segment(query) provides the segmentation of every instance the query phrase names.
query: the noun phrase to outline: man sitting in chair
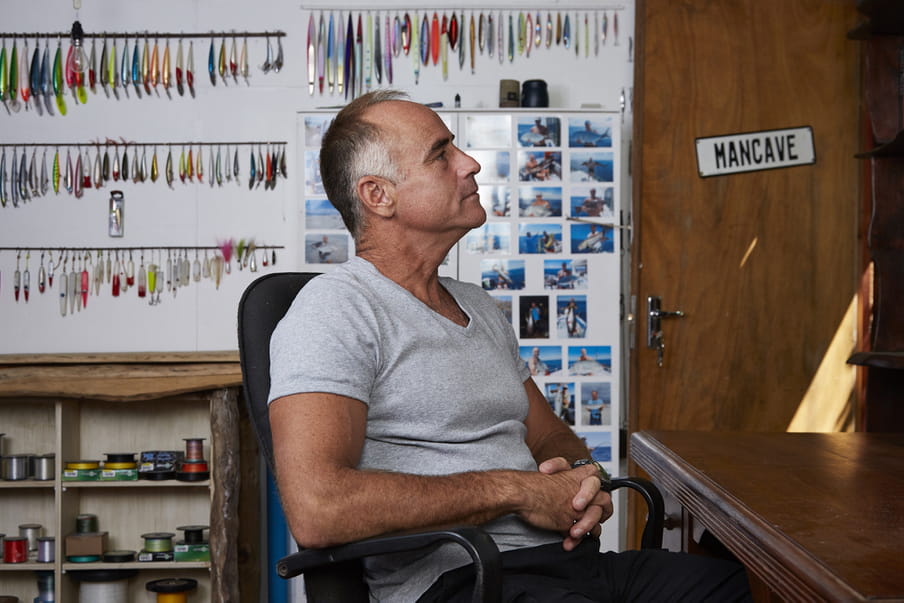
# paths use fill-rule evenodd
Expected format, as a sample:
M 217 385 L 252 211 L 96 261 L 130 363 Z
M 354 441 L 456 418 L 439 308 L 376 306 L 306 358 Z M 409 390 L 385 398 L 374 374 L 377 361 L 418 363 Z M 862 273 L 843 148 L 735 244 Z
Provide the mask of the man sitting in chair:
M 480 287 L 438 276 L 438 268 L 459 238 L 486 221 L 475 178 L 481 166 L 453 144 L 453 136 L 435 112 L 392 91 L 377 91 L 356 99 L 338 114 L 324 138 L 320 158 L 324 188 L 356 241 L 356 257 L 305 285 L 271 339 L 270 415 L 280 494 L 292 534 L 302 547 L 319 548 L 386 534 L 465 524 L 480 524 L 500 547 L 505 571 L 503 590 L 505 601 L 732 600 L 749 597 L 745 570 L 735 563 L 660 551 L 599 552 L 600 525 L 613 513 L 609 494 L 600 490 L 603 469 L 593 462 L 571 466 L 588 455 L 587 447 L 554 414 L 520 358 L 512 326 Z M 470 597 L 469 556 L 453 544 L 430 550 L 367 559 L 366 576 L 373 599 L 391 601 L 453 601 Z

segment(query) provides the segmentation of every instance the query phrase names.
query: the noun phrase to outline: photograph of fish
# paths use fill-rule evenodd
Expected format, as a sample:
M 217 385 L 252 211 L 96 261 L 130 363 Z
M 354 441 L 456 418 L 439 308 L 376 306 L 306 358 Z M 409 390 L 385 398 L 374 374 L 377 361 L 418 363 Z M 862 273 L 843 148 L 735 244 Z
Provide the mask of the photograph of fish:
M 545 345 L 547 346 L 519 346 L 519 354 L 522 360 L 526 362 L 531 375 L 538 376 L 548 376 L 562 373 L 562 349 L 558 346 Z
M 349 257 L 349 245 L 350 237 L 345 234 L 327 234 L 307 233 L 305 237 L 305 262 L 311 264 L 336 264 L 346 262 Z
M 480 262 L 481 274 L 481 282 L 483 289 L 488 291 L 497 289 L 512 290 L 525 289 L 525 259 L 485 259 Z
M 559 338 L 582 338 L 586 336 L 587 326 L 587 299 L 586 295 L 561 295 L 557 297 L 556 308 L 556 332 Z
M 588 271 L 586 259 L 555 259 L 553 260 L 544 260 L 543 268 L 544 289 L 586 289 L 588 284 Z
M 592 119 L 588 118 L 569 118 L 568 123 L 568 147 L 612 147 L 612 126 L 614 122 L 614 118 L 610 116 Z
M 554 413 L 564 422 L 571 426 L 575 426 L 575 392 L 576 390 L 574 382 L 567 383 L 557 382 L 547 382 L 544 387 L 546 399 Z
M 519 181 L 523 182 L 538 181 L 562 181 L 562 153 L 558 151 L 549 151 L 537 152 L 534 151 L 530 152 L 518 152 Z M 478 173 L 478 182 L 480 182 L 480 176 Z
M 524 217 L 534 217 L 538 218 L 549 217 L 562 217 L 562 191 L 561 187 L 521 187 L 519 190 L 519 216 Z
M 570 215 L 574 217 L 600 217 L 614 219 L 614 186 L 589 186 L 581 185 L 572 187 L 570 201 Z
M 575 182 L 613 182 L 614 177 L 613 160 L 613 153 L 609 151 L 573 151 L 570 156 L 570 181 Z
M 607 375 L 612 373 L 612 355 L 611 346 L 588 346 L 584 347 L 576 346 L 569 346 L 568 351 L 568 374 L 573 376 L 596 375 Z
M 518 253 L 525 254 L 543 254 L 560 253 L 562 249 L 562 223 L 519 223 Z
M 601 463 L 608 463 L 612 461 L 612 433 L 608 431 L 578 431 L 577 434 L 586 444 L 592 459 Z M 609 472 L 614 472 L 610 467 Z
M 520 327 L 519 332 L 522 339 L 549 338 L 549 298 L 546 296 L 522 296 L 519 300 Z
M 611 382 L 592 382 L 588 381 L 581 383 L 580 407 L 581 411 L 581 424 L 587 426 L 596 426 L 611 425 L 612 421 L 611 412 Z
M 517 125 L 517 138 L 519 146 L 528 147 L 556 147 L 560 146 L 561 134 L 560 118 L 556 117 L 550 117 L 536 116 L 534 117 L 519 117 Z
M 590 223 L 571 224 L 571 253 L 614 253 L 614 229 L 610 226 L 606 226 Z

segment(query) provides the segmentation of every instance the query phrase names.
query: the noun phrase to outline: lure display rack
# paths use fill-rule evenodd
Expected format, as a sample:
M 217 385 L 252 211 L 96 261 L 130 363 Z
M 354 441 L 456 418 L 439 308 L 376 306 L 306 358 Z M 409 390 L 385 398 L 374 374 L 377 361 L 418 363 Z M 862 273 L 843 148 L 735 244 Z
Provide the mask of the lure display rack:
M 175 298 L 179 289 L 204 280 L 212 281 L 218 290 L 224 276 L 230 274 L 235 262 L 236 269 L 253 272 L 277 264 L 276 250 L 284 246 L 256 244 L 253 240 L 241 239 L 237 242 L 231 239 L 216 246 L 46 247 L 0 247 L 0 251 L 15 251 L 16 261 L 12 282 L 13 301 L 28 303 L 32 290 L 31 268 L 33 264 L 32 255 L 39 256 L 35 284 L 38 294 L 52 293 L 56 278 L 60 316 L 70 315 L 87 308 L 89 297 L 99 296 L 107 287 L 112 297 L 122 297 L 134 287 L 137 298 L 147 299 L 150 306 L 161 305 L 165 293 Z
M 77 21 L 79 31 L 65 32 L 0 32 L 0 98 L 8 115 L 31 109 L 42 115 L 66 115 L 68 111 L 65 96 L 67 88 L 75 105 L 88 103 L 89 95 L 98 96 L 98 88 L 107 99 L 196 97 L 196 82 L 194 40 L 209 40 L 207 55 L 207 73 L 211 87 L 237 85 L 241 81 L 250 86 L 251 74 L 248 39 L 266 39 L 265 57 L 258 69 L 264 74 L 281 72 L 285 61 L 282 39 L 286 34 L 281 31 L 248 32 L 244 31 L 194 33 L 148 32 L 121 32 L 83 33 Z M 73 70 L 72 54 L 81 55 L 82 71 Z M 64 60 L 63 39 L 69 39 L 69 47 Z M 51 42 L 56 38 L 56 49 L 51 53 Z M 34 40 L 34 50 L 29 50 L 29 40 Z M 13 41 L 8 51 L 6 43 L 8 39 Z M 85 49 L 85 39 L 90 39 L 90 45 Z M 16 44 L 19 39 L 22 43 L 21 52 Z M 175 40 L 175 51 L 170 45 Z
M 396 6 L 371 6 L 365 10 L 337 9 L 333 6 L 305 4 L 302 8 L 310 11 L 307 27 L 306 60 L 308 92 L 311 96 L 336 95 L 350 99 L 384 83 L 392 86 L 394 69 L 412 68 L 416 85 L 422 69 L 441 68 L 444 82 L 456 63 L 459 71 L 474 74 L 482 55 L 501 64 L 530 59 L 532 53 L 566 51 L 576 58 L 598 56 L 606 47 L 620 45 L 619 14 L 626 7 L 619 5 L 570 8 L 558 5 L 554 10 L 527 11 L 509 6 L 466 10 L 450 8 L 400 8 Z
M 86 188 L 101 188 L 130 180 L 134 183 L 157 182 L 162 174 L 165 183 L 172 189 L 177 178 L 183 184 L 205 184 L 213 187 L 232 182 L 242 186 L 240 148 L 247 147 L 247 185 L 249 189 L 275 190 L 278 179 L 287 178 L 286 141 L 168 142 L 136 142 L 107 140 L 103 142 L 93 141 L 83 143 L 0 143 L 0 207 L 17 207 L 22 202 L 62 191 L 80 199 Z M 157 161 L 159 148 L 167 150 L 164 162 Z M 7 148 L 12 148 L 11 156 L 7 164 Z M 65 149 L 65 158 L 61 155 L 60 148 Z M 174 148 L 178 154 L 178 160 L 174 155 Z M 44 151 L 38 156 L 38 148 Z M 148 148 L 152 154 L 148 160 Z

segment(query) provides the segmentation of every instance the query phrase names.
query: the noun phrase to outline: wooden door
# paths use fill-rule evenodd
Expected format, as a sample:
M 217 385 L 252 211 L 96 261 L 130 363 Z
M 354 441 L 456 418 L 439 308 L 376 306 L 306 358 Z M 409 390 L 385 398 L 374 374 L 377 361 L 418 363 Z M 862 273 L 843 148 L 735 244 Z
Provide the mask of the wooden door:
M 635 225 L 633 289 L 638 317 L 632 362 L 630 429 L 785 430 L 815 375 L 856 291 L 857 280 L 856 246 L 860 165 L 853 155 L 858 150 L 859 45 L 845 36 L 858 22 L 853 0 L 732 0 L 639 0 L 635 113 L 634 185 Z M 814 131 L 815 165 L 706 178 L 697 175 L 695 138 L 807 126 Z M 664 363 L 658 368 L 654 351 L 646 348 L 646 298 L 661 295 L 663 310 L 682 310 L 687 317 L 664 321 Z

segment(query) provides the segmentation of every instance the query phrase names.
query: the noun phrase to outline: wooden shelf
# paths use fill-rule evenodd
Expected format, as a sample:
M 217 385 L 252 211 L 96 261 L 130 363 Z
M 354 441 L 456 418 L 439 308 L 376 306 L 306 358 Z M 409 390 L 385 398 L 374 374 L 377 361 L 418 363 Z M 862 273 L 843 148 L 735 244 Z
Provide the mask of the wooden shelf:
M 237 561 L 238 517 L 237 474 L 238 468 L 238 388 L 242 379 L 237 354 L 233 352 L 199 353 L 31 355 L 0 355 L 0 408 L 4 424 L 6 453 L 55 452 L 57 472 L 53 480 L 0 481 L 0 528 L 9 533 L 23 521 L 43 524 L 45 534 L 56 538 L 56 563 L 0 564 L 4 593 L 31 599 L 35 571 L 54 571 L 56 601 L 77 601 L 78 582 L 66 575 L 71 572 L 106 569 L 138 570 L 150 580 L 174 573 L 199 579 L 198 599 L 214 602 L 239 600 Z M 178 525 L 209 524 L 210 561 L 191 562 L 70 563 L 65 560 L 65 536 L 75 530 L 76 517 L 83 512 L 97 514 L 101 529 L 109 534 L 109 549 L 135 549 L 143 532 L 177 532 Z M 61 470 L 68 459 L 101 458 L 108 451 L 181 450 L 184 438 L 204 438 L 204 456 L 211 470 L 210 479 L 193 482 L 177 480 L 62 481 Z M 138 582 L 130 585 L 130 601 L 145 593 Z

